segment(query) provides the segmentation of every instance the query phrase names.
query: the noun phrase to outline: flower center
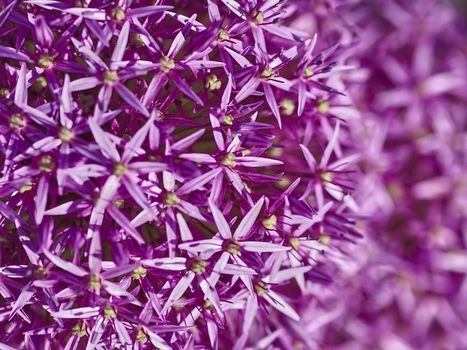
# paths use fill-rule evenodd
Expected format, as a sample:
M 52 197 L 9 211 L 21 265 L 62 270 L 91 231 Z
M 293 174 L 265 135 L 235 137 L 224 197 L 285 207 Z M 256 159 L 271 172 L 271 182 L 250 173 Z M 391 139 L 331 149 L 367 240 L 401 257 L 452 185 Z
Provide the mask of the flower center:
M 214 306 L 210 300 L 205 300 L 204 305 L 203 304 L 204 309 L 209 310 L 213 310 L 214 308 Z
M 100 277 L 94 274 L 90 277 L 88 284 L 89 289 L 96 291 L 100 290 L 101 286 Z
M 275 76 L 275 74 L 273 70 L 269 68 L 267 68 L 263 70 L 260 75 L 262 78 L 266 78 L 267 79 Z
M 289 243 L 292 248 L 296 250 L 298 250 L 298 249 L 300 245 L 300 240 L 296 237 L 293 237 L 289 238 Z
M 7 97 L 9 94 L 9 89 L 7 88 L 1 88 L 0 91 L 0 96 L 3 97 Z
M 165 197 L 164 202 L 167 206 L 171 207 L 175 207 L 176 206 L 180 203 L 180 199 L 179 198 L 175 192 L 168 192 Z
M 117 199 L 113 201 L 113 205 L 117 208 L 120 209 L 124 207 L 124 200 L 122 199 Z
M 269 288 L 269 286 L 266 282 L 260 281 L 258 281 L 254 286 L 256 292 L 258 296 L 262 297 L 265 295 Z
M 309 78 L 313 76 L 314 74 L 314 72 L 311 67 L 306 67 L 303 73 L 303 76 L 308 79 Z
M 224 41 L 229 40 L 229 35 L 227 31 L 223 29 L 220 29 L 219 33 L 218 34 L 218 40 L 220 41 Z
M 295 105 L 293 101 L 289 99 L 282 99 L 281 101 L 281 105 L 283 112 L 284 115 L 289 116 L 293 114 L 295 110 Z
M 332 172 L 326 171 L 328 172 L 323 172 L 321 175 L 322 180 L 326 182 L 331 182 L 333 178 L 333 176 Z
M 175 68 L 175 64 L 174 60 L 166 56 L 163 56 L 160 61 L 161 67 L 162 68 L 160 68 L 162 72 L 167 73 L 174 68 Z
M 20 193 L 24 193 L 30 191 L 32 188 L 32 183 L 30 182 L 26 182 L 28 183 L 23 184 L 20 189 L 19 191 Z
M 215 74 L 211 74 L 208 78 L 206 83 L 205 86 L 207 89 L 211 91 L 218 90 L 221 88 L 222 84 L 222 83 Z
M 127 170 L 127 168 L 125 164 L 118 162 L 114 164 L 113 172 L 115 176 L 121 176 L 125 174 Z
M 74 135 L 73 131 L 67 128 L 64 127 L 60 129 L 59 134 L 58 136 L 61 141 L 65 142 L 69 142 L 73 139 Z
M 265 228 L 269 230 L 273 230 L 276 228 L 277 224 L 277 217 L 274 215 L 269 216 L 269 217 L 262 220 L 262 224 Z
M 47 85 L 47 83 L 46 79 L 42 76 L 41 76 L 36 79 L 32 86 L 32 90 L 37 93 L 41 92 Z
M 252 12 L 252 16 L 255 20 L 257 24 L 262 24 L 264 21 L 264 16 L 263 12 L 254 10 L 256 11 L 254 11 Z
M 330 241 L 331 241 L 331 237 L 328 235 L 324 234 L 319 238 L 319 242 L 323 244 L 324 245 L 329 245 Z
M 329 101 L 325 100 L 319 100 L 317 103 L 317 110 L 320 114 L 324 114 L 328 113 L 329 109 L 330 106 Z
M 139 34 L 134 34 L 130 37 L 132 37 L 132 40 L 137 48 L 141 48 L 141 47 L 145 46 L 145 42 L 143 40 L 142 36 Z
M 238 255 L 241 249 L 241 247 L 237 244 L 238 243 L 234 241 L 227 244 L 226 251 L 234 255 Z
M 227 125 L 233 125 L 234 118 L 230 115 L 228 115 L 223 118 L 223 123 Z
M 81 338 L 82 337 L 86 335 L 86 325 L 85 323 L 80 321 L 81 322 L 78 322 L 73 326 L 72 331 L 74 334 Z
M 197 274 L 198 275 L 200 275 L 204 273 L 206 269 L 206 262 L 203 260 L 195 260 L 191 265 L 191 270 Z
M 24 127 L 26 123 L 25 122 L 24 118 L 18 113 L 13 113 L 9 121 L 9 127 L 13 129 L 20 129 Z
M 46 274 L 47 273 L 45 268 L 41 266 L 36 269 L 35 274 L 37 277 L 38 278 L 44 278 Z
M 147 269 L 141 266 L 133 270 L 132 274 L 132 278 L 136 280 L 139 280 L 145 277 L 146 277 L 147 273 Z
M 38 61 L 38 64 L 41 68 L 46 69 L 50 68 L 52 67 L 54 62 L 52 57 L 47 55 L 41 55 Z
M 103 75 L 103 82 L 108 85 L 112 85 L 116 83 L 118 80 L 118 75 L 116 71 L 105 71 Z
M 49 155 L 46 155 L 42 156 L 39 162 L 39 169 L 42 171 L 47 172 L 49 173 L 53 171 L 54 167 L 54 163 L 53 158 Z
M 228 153 L 224 158 L 221 163 L 226 166 L 232 168 L 236 166 L 236 157 L 234 153 Z
M 120 7 L 115 7 L 117 8 L 112 9 L 111 15 L 114 19 L 118 21 L 123 21 L 121 20 L 125 19 L 125 11 L 124 9 Z
M 109 305 L 104 308 L 104 317 L 108 319 L 111 319 L 116 318 L 117 314 L 115 309 L 110 305 Z
M 148 339 L 146 335 L 142 329 L 139 329 L 136 336 L 136 340 L 141 343 L 144 344 L 148 341 Z

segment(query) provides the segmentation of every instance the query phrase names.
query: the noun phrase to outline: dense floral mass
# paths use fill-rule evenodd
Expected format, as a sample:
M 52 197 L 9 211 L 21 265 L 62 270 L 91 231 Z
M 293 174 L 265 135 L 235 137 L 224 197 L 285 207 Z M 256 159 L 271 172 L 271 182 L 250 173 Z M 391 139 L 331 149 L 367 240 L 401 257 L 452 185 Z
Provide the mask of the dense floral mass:
M 466 347 L 466 284 L 465 199 L 467 51 L 462 35 L 463 22 L 452 6 L 433 1 L 370 0 L 211 0 L 103 1 L 7 0 L 0 5 L 0 349 L 399 349 L 455 349 Z

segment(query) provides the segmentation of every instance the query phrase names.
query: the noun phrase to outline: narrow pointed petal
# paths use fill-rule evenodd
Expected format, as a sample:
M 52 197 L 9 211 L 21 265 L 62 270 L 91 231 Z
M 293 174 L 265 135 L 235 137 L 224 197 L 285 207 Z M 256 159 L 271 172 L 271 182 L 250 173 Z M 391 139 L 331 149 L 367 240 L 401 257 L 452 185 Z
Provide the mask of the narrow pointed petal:
M 203 186 L 211 181 L 215 177 L 222 172 L 222 168 L 218 168 L 209 171 L 200 176 L 196 177 L 193 179 L 187 182 L 177 190 L 177 195 L 182 195 L 190 193 L 194 191 L 202 189 Z
M 114 87 L 115 89 L 124 100 L 132 107 L 147 117 L 149 117 L 149 113 L 145 106 L 139 100 L 126 86 L 120 83 L 116 83 Z
M 184 79 L 177 75 L 172 75 L 172 80 L 175 85 L 180 91 L 191 99 L 199 105 L 204 106 L 203 102 L 200 98 L 192 89 Z
M 173 303 L 181 298 L 181 297 L 189 287 L 191 283 L 195 277 L 195 273 L 191 271 L 189 271 L 181 278 L 177 284 L 173 289 L 167 300 L 167 301 L 163 308 L 161 312 L 163 314 L 165 314 L 169 308 L 173 305 Z
M 50 252 L 48 250 L 44 250 L 43 252 L 46 257 L 56 266 L 70 273 L 79 277 L 83 277 L 89 274 L 88 273 L 88 272 L 72 263 L 64 260 L 59 257 L 54 255 Z
M 281 119 L 279 109 L 273 92 L 272 89 L 269 84 L 265 83 L 262 83 L 263 87 L 266 99 L 266 100 L 274 115 L 278 123 L 280 129 L 282 126 Z
M 95 140 L 99 146 L 103 154 L 107 156 L 111 159 L 115 161 L 120 161 L 120 156 L 118 152 L 114 143 L 109 139 L 104 131 L 93 118 L 89 118 L 88 121 L 89 128 L 90 128 Z
M 14 101 L 16 105 L 20 105 L 27 104 L 27 70 L 26 63 L 23 62 L 19 71 L 18 77 L 18 81 L 16 85 Z
M 210 200 L 209 201 L 209 206 L 214 219 L 215 223 L 220 234 L 223 238 L 227 240 L 232 238 L 232 234 L 228 223 L 222 213 L 219 209 L 215 204 L 215 203 Z
M 50 178 L 44 174 L 40 179 L 38 184 L 36 196 L 35 200 L 36 204 L 34 216 L 35 221 L 37 225 L 40 225 L 43 219 L 47 201 L 49 186 Z
M 291 318 L 296 321 L 300 321 L 300 317 L 292 307 L 280 296 L 276 293 L 270 290 L 269 290 L 263 297 L 270 305 L 280 312 Z
M 124 232 L 128 234 L 140 244 L 144 244 L 145 242 L 144 240 L 137 230 L 132 226 L 131 222 L 127 219 L 125 215 L 120 212 L 115 206 L 111 205 L 107 207 L 107 211 L 112 217 L 115 221 L 124 231 Z
M 250 210 L 245 216 L 235 231 L 232 237 L 238 240 L 246 236 L 255 223 L 264 203 L 264 197 L 261 197 L 261 198 Z
M 241 245 L 246 251 L 253 252 L 261 253 L 266 252 L 277 252 L 290 250 L 290 247 L 282 246 L 273 243 L 265 242 L 248 241 L 244 241 L 240 243 L 242 244 Z

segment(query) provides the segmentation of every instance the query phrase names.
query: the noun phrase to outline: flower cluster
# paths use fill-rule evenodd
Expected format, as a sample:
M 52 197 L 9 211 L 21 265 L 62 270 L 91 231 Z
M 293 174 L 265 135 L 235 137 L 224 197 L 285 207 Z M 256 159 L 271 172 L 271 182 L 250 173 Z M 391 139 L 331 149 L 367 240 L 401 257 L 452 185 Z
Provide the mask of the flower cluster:
M 307 302 L 310 286 L 329 278 L 320 269 L 328 250 L 331 254 L 360 237 L 354 225 L 359 208 L 351 194 L 359 175 L 355 166 L 358 157 L 349 125 L 358 118 L 338 73 L 346 70 L 341 47 L 319 43 L 319 38 L 288 25 L 290 14 L 282 0 L 141 1 L 84 1 L 13 0 L 0 2 L 0 240 L 0 316 L 2 348 L 52 349 L 173 349 L 243 349 L 258 342 L 254 329 L 260 329 L 270 336 L 260 342 L 265 347 L 279 336 L 282 320 L 299 321 L 298 306 Z
M 333 289 L 317 287 L 315 293 L 321 300 L 310 305 L 302 322 L 307 324 L 306 344 L 311 348 L 355 349 L 463 349 L 467 347 L 466 326 L 467 249 L 466 232 L 467 217 L 466 204 L 467 130 L 467 80 L 465 34 L 465 21 L 454 6 L 437 1 L 362 1 L 349 12 L 342 13 L 359 35 L 354 59 L 359 61 L 359 69 L 345 77 L 351 95 L 362 114 L 360 132 L 363 148 L 360 165 L 364 175 L 355 195 L 362 211 L 368 218 L 365 227 L 367 242 L 352 252 L 348 268 L 340 273 L 342 277 Z

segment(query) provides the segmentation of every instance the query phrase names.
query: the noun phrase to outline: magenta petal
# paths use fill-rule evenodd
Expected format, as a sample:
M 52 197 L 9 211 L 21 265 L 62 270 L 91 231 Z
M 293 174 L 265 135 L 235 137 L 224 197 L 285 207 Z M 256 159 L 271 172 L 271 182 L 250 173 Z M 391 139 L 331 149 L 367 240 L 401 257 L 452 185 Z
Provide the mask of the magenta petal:
M 114 87 L 115 89 L 124 100 L 132 107 L 140 112 L 147 117 L 149 117 L 149 113 L 145 106 L 141 103 L 137 97 L 124 85 L 120 83 L 116 83 Z
M 128 234 L 140 244 L 144 244 L 145 242 L 144 240 L 136 229 L 132 226 L 130 222 L 118 209 L 111 205 L 107 207 L 107 211 L 114 219 L 119 226 Z
M 45 249 L 43 252 L 46 257 L 56 266 L 66 271 L 79 277 L 83 277 L 89 274 L 88 273 L 88 272 L 72 263 L 64 260 L 59 257 L 54 255 Z
M 233 239 L 234 238 L 238 240 L 241 239 L 247 235 L 255 223 L 264 203 L 264 197 L 261 197 L 259 201 L 255 204 L 245 216 L 240 223 L 233 235 Z
M 222 213 L 216 205 L 210 199 L 209 201 L 209 206 L 215 222 L 220 234 L 223 238 L 228 240 L 232 238 L 232 234 L 228 223 Z
M 263 82 L 263 84 L 262 84 L 267 102 L 273 113 L 278 123 L 280 129 L 282 126 L 281 119 L 279 109 L 273 92 L 272 89 L 268 83 Z
M 172 80 L 178 89 L 195 102 L 199 105 L 203 107 L 204 103 L 199 97 L 192 89 L 184 79 L 175 74 L 172 76 Z
M 258 241 L 259 242 L 247 241 L 243 241 L 242 240 L 241 245 L 246 251 L 253 252 L 263 253 L 264 252 L 277 252 L 290 250 L 290 247 L 281 246 L 273 243 L 266 242 L 262 242 Z
M 14 59 L 26 61 L 29 61 L 29 57 L 27 55 L 17 51 L 15 49 L 1 45 L 0 46 L 0 57 Z
M 129 9 L 126 13 L 127 18 L 128 17 L 136 17 L 134 18 L 150 16 L 151 15 L 169 10 L 173 8 L 172 6 L 156 6 L 152 5 L 154 6 L 146 6 Z
M 47 202 L 47 197 L 49 189 L 49 182 L 50 180 L 48 176 L 44 175 L 40 178 L 37 188 L 36 199 L 35 198 L 36 204 L 36 209 L 34 214 L 34 218 L 37 225 L 41 224 L 43 219 L 46 206 Z
M 125 50 L 128 42 L 129 33 L 130 29 L 130 24 L 129 22 L 125 22 L 122 28 L 118 37 L 117 42 L 111 57 L 111 61 L 113 62 L 120 61 L 123 59 L 124 53 Z
M 200 190 L 203 186 L 211 181 L 215 177 L 222 172 L 222 168 L 218 168 L 209 171 L 204 174 L 193 179 L 187 182 L 177 190 L 177 195 L 182 195 L 190 193 L 196 190 Z

